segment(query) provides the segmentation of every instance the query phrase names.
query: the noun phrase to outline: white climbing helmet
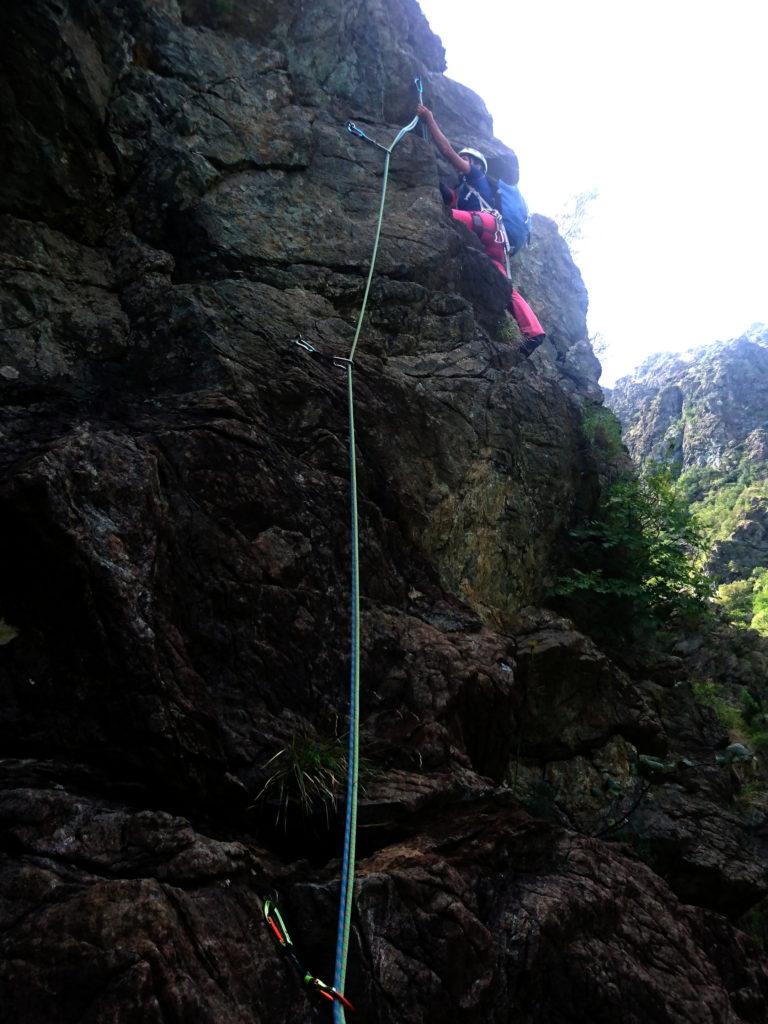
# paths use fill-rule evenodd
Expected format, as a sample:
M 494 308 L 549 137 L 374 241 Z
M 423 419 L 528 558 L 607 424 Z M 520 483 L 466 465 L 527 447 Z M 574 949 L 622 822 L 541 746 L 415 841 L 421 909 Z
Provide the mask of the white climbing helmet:
M 473 148 L 465 147 L 458 152 L 460 156 L 466 155 L 467 156 L 473 157 L 481 162 L 485 173 L 487 173 L 488 167 L 486 159 L 482 153 Z

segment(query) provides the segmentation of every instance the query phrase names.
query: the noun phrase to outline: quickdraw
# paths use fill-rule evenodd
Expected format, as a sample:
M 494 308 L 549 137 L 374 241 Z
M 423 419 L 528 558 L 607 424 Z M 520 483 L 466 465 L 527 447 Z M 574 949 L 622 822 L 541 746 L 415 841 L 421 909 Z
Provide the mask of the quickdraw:
M 305 986 L 316 996 L 332 1003 L 338 1002 L 351 1012 L 355 1012 L 355 1008 L 343 994 L 306 970 L 298 958 L 287 928 L 278 908 L 273 900 L 265 899 L 263 907 L 265 920 L 285 956 L 297 970 Z
M 346 126 L 347 131 L 366 141 L 385 152 L 388 152 L 387 148 L 370 137 L 352 121 L 348 121 Z
M 293 340 L 294 344 L 308 353 L 313 358 L 319 362 L 329 364 L 337 368 L 345 369 L 351 361 L 348 358 L 323 352 L 306 339 L 299 333 Z

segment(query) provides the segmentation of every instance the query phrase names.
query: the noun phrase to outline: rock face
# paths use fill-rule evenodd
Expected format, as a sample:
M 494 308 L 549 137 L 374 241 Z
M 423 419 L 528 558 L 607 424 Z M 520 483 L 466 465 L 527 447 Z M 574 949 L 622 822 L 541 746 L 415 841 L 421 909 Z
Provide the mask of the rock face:
M 0 778 L 0 1019 L 20 1024 L 314 1020 L 308 995 L 261 919 L 261 898 L 275 891 L 308 965 L 330 978 L 338 891 L 339 813 L 332 805 L 279 822 L 264 792 L 275 757 L 303 736 L 320 744 L 342 728 L 346 705 L 349 549 L 345 374 L 292 343 L 300 333 L 327 354 L 347 356 L 365 283 L 381 184 L 381 152 L 343 131 L 349 117 L 386 143 L 412 114 L 414 72 L 449 136 L 481 146 L 497 172 L 515 170 L 479 97 L 442 76 L 443 50 L 412 0 L 333 0 L 320 4 L 151 0 L 34 2 L 1 10 L 3 173 L 0 177 L 0 619 Z M 443 216 L 433 148 L 414 133 L 394 153 L 379 264 L 355 371 L 361 520 L 364 791 L 349 992 L 363 1019 L 381 1023 L 445 1020 L 764 1021 L 768 996 L 768 964 L 730 922 L 766 893 L 764 851 L 735 802 L 739 784 L 714 759 L 728 739 L 682 687 L 628 676 L 566 622 L 536 608 L 560 567 L 565 532 L 594 506 L 601 472 L 580 431 L 580 404 L 598 400 L 597 365 L 586 339 L 584 285 L 552 223 L 541 217 L 515 275 L 547 330 L 547 343 L 526 361 L 505 313 L 507 286 L 472 237 Z M 697 803 L 681 799 L 678 777 L 643 782 L 640 758 L 679 758 L 697 751 Z M 642 808 L 647 823 L 619 837 L 616 826 Z M 642 864 L 640 838 L 654 848 L 657 863 Z
M 728 583 L 738 579 L 747 579 L 754 570 L 764 567 L 768 561 L 768 508 L 762 499 L 753 499 L 747 509 L 741 514 L 739 522 L 727 539 L 715 543 L 708 561 L 710 570 L 718 581 Z
M 662 354 L 650 357 L 633 375 L 620 379 L 606 395 L 606 402 L 623 424 L 625 443 L 638 464 L 651 459 L 677 461 L 685 469 L 695 466 L 721 469 L 745 455 L 752 459 L 764 459 L 768 437 L 768 327 L 756 324 L 741 337 L 683 354 Z
M 748 578 L 755 569 L 768 566 L 768 497 L 746 491 L 746 486 L 768 479 L 768 328 L 757 324 L 739 338 L 680 355 L 658 355 L 646 361 L 633 376 L 622 378 L 605 398 L 622 423 L 624 439 L 635 461 L 641 465 L 653 461 L 670 462 L 682 470 L 684 480 L 692 477 L 691 497 L 699 501 L 725 488 L 729 489 L 723 504 L 738 513 L 724 536 L 717 538 L 708 561 L 708 571 L 719 584 Z

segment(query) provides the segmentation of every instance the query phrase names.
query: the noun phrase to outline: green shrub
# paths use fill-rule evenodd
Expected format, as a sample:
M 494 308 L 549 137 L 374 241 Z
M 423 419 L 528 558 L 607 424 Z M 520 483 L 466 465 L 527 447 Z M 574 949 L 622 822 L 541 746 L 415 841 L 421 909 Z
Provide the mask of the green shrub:
M 753 584 L 751 580 L 736 580 L 736 581 L 719 586 L 715 595 L 716 599 L 723 609 L 728 619 L 732 624 L 743 627 L 749 627 L 753 616 Z
M 737 922 L 738 927 L 753 938 L 763 950 L 768 951 L 768 897 L 752 908 Z
M 704 536 L 709 544 L 728 537 L 739 523 L 754 500 L 768 501 L 768 465 L 764 462 L 754 462 L 745 457 L 735 465 L 725 470 L 708 467 L 694 467 L 681 474 L 680 483 L 685 499 L 697 516 Z
M 692 683 L 692 690 L 695 697 L 700 704 L 713 710 L 724 727 L 729 731 L 745 737 L 748 730 L 741 710 L 728 700 L 716 683 L 710 680 L 699 680 Z
M 601 405 L 585 405 L 582 409 L 581 429 L 588 444 L 593 448 L 611 457 L 620 454 L 623 449 L 622 434 L 620 421 L 609 409 Z
M 574 567 L 569 576 L 559 579 L 555 595 L 566 600 L 567 610 L 598 633 L 623 635 L 660 626 L 672 615 L 698 618 L 705 611 L 712 587 L 696 560 L 702 549 L 700 532 L 674 484 L 669 467 L 660 467 L 639 477 L 625 475 L 610 486 L 598 509 L 596 518 L 572 533 L 576 541 Z
M 753 572 L 750 578 L 752 585 L 752 610 L 753 614 L 750 623 L 751 628 L 764 635 L 768 635 L 768 569 L 761 568 Z
M 754 754 L 768 754 L 768 714 L 761 696 L 756 695 L 745 688 L 741 690 L 738 706 L 734 698 L 711 680 L 699 680 L 692 683 L 692 690 L 699 703 L 713 710 L 722 724 L 734 738 L 742 740 Z M 765 795 L 766 785 L 764 778 L 757 782 L 759 792 Z
M 295 734 L 287 745 L 279 750 L 262 766 L 270 772 L 256 799 L 277 803 L 276 820 L 285 823 L 294 809 L 301 817 L 308 818 L 321 811 L 330 822 L 330 812 L 336 810 L 342 785 L 347 773 L 347 749 L 338 738 L 323 738 L 307 730 Z
M 512 344 L 519 343 L 521 339 L 520 331 L 511 315 L 506 314 L 504 318 L 499 323 L 497 327 L 496 336 L 497 340 Z
M 748 578 L 721 585 L 716 592 L 716 598 L 727 618 L 732 624 L 745 628 L 750 628 L 763 635 L 768 635 L 768 569 L 758 566 Z
M 721 482 L 723 475 L 721 471 L 708 467 L 694 466 L 683 471 L 678 478 L 678 485 L 683 501 L 688 505 L 703 500 L 712 488 Z
M 744 720 L 748 725 L 752 725 L 757 721 L 764 721 L 765 714 L 761 698 L 754 695 L 744 687 L 741 694 L 741 710 Z
M 2 618 L 0 618 L 0 646 L 7 645 L 19 635 L 19 631 L 12 625 L 8 623 Z

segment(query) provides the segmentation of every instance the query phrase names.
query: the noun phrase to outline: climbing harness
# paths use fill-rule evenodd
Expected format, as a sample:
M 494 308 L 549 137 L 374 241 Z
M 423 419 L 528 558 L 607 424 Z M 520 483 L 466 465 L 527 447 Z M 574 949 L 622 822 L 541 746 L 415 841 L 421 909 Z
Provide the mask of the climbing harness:
M 511 279 L 509 250 L 510 248 L 509 240 L 501 213 L 490 205 L 477 190 L 465 180 L 464 185 L 469 192 L 476 197 L 480 204 L 481 210 L 492 215 L 496 223 L 496 232 L 494 236 L 494 242 L 503 245 L 507 277 Z
M 360 337 L 376 263 L 383 221 L 391 154 L 402 139 L 418 125 L 419 117 L 415 116 L 407 125 L 401 128 L 389 146 L 382 145 L 351 121 L 346 124 L 347 131 L 385 153 L 380 202 L 369 270 L 351 348 L 347 358 L 325 355 L 299 334 L 293 341 L 312 357 L 346 370 L 349 438 L 351 548 L 351 638 L 348 757 L 348 767 L 345 822 L 335 966 L 333 987 L 324 986 L 312 977 L 312 982 L 319 994 L 333 1000 L 334 1024 L 345 1024 L 344 1007 L 352 1008 L 342 994 L 346 977 L 354 882 L 359 770 L 360 608 L 358 494 L 356 471 L 353 378 L 354 359 Z M 421 96 L 421 82 L 417 77 L 416 82 Z M 287 938 L 287 932 L 282 924 L 282 931 Z
M 283 952 L 300 974 L 304 983 L 312 993 L 335 1004 L 338 1003 L 355 1013 L 354 1006 L 335 988 L 328 985 L 305 969 L 298 958 L 293 944 L 282 916 L 274 901 L 266 898 L 263 905 L 264 916 Z

